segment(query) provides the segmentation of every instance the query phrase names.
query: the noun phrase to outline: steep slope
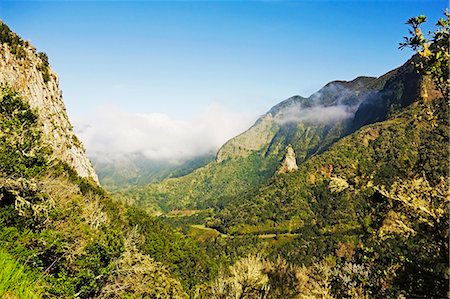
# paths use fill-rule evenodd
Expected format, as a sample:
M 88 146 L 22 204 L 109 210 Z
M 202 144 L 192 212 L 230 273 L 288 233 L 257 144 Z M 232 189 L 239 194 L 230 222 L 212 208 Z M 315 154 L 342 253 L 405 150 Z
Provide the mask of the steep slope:
M 291 145 L 299 165 L 312 156 L 325 150 L 336 141 L 366 124 L 386 119 L 390 114 L 410 104 L 420 92 L 421 80 L 419 75 L 414 71 L 410 60 L 404 65 L 378 78 L 359 77 L 351 81 L 335 81 L 328 84 L 316 93 L 307 98 L 296 96 L 290 98 L 273 107 L 269 112 L 259 118 L 250 129 L 224 144 L 217 154 L 216 161 L 181 178 L 166 180 L 158 184 L 152 184 L 142 188 L 133 188 L 124 192 L 120 192 L 119 196 L 151 210 L 166 210 L 188 208 L 204 208 L 225 206 L 229 199 L 243 192 L 248 192 L 260 186 L 273 176 L 285 154 L 287 146 Z
M 335 265 L 339 276 L 334 278 L 334 293 L 338 298 L 349 296 L 350 290 L 380 298 L 396 297 L 402 294 L 408 297 L 447 297 L 449 202 L 450 204 L 448 165 L 449 155 L 448 102 L 441 97 L 420 97 L 407 108 L 384 121 L 367 126 L 340 140 L 323 153 L 311 158 L 299 166 L 299 170 L 276 176 L 270 183 L 256 191 L 236 197 L 210 221 L 209 225 L 223 232 L 234 234 L 288 234 L 295 237 L 273 249 L 272 253 L 275 257 L 280 255 L 295 263 L 310 265 L 314 261 L 322 260 Z M 423 84 L 425 90 L 431 85 Z
M 41 52 L 37 52 L 27 41 L 24 41 L 14 33 L 0 19 L 0 82 L 7 85 L 20 93 L 22 99 L 32 107 L 30 108 L 39 110 L 38 118 L 42 129 L 44 142 L 51 146 L 53 158 L 65 162 L 76 171 L 79 176 L 86 178 L 91 178 L 98 183 L 97 176 L 90 162 L 86 157 L 84 147 L 74 133 L 66 112 L 62 97 L 62 93 L 58 86 L 58 80 L 57 76 L 50 68 L 47 55 Z
M 56 75 L 49 69 L 43 54 L 37 54 L 35 50 L 1 23 L 0 28 L 0 228 L 0 256 L 5 267 L 0 270 L 0 298 L 187 298 L 194 293 L 198 285 L 211 279 L 217 274 L 217 263 L 198 243 L 138 209 L 114 202 L 96 182 L 96 175 L 71 129 L 56 81 Z
M 111 289 L 126 290 L 130 294 L 172 294 L 179 298 L 187 297 L 179 281 L 173 278 L 163 265 L 138 251 L 139 242 L 126 237 L 123 231 L 133 234 L 132 226 L 128 223 L 134 218 L 126 208 L 115 204 L 107 197 L 103 190 L 92 181 L 81 177 L 71 168 L 52 154 L 51 147 L 43 141 L 43 134 L 38 115 L 21 97 L 18 93 L 7 87 L 0 87 L 0 252 L 6 252 L 19 266 L 12 269 L 12 273 L 2 273 L 9 277 L 21 279 L 22 267 L 26 267 L 30 282 L 36 290 L 36 297 L 89 298 L 95 297 Z M 147 282 L 156 286 L 149 290 L 135 289 L 126 289 L 130 279 L 138 281 L 145 265 L 145 272 L 154 276 Z M 26 295 L 20 286 L 23 282 L 17 281 L 16 287 L 0 288 L 0 296 L 22 297 Z M 128 283 L 122 282 L 122 278 L 113 274 L 123 266 L 129 273 Z M 158 240 L 154 238 L 146 241 L 150 242 Z M 41 277 L 34 281 L 31 277 Z
M 319 190 L 311 190 L 308 186 L 315 186 L 325 184 L 324 180 L 337 188 L 341 185 L 344 190 L 350 186 L 346 181 L 355 181 L 354 184 L 366 184 L 369 180 L 373 184 L 392 184 L 397 178 L 415 176 L 423 173 L 428 175 L 434 182 L 446 176 L 446 166 L 444 162 L 447 156 L 445 143 L 446 107 L 442 99 L 427 97 L 426 102 L 420 98 L 413 104 L 385 121 L 366 126 L 352 134 L 341 139 L 321 154 L 312 157 L 300 165 L 296 171 L 274 176 L 270 183 L 254 192 L 245 193 L 233 200 L 224 210 L 230 210 L 229 219 L 224 220 L 228 227 L 233 227 L 232 222 L 246 224 L 250 224 L 249 219 L 266 219 L 257 224 L 255 229 L 270 225 L 263 221 L 268 220 L 272 225 L 271 232 L 279 223 L 283 230 L 287 230 L 283 217 L 288 220 L 295 215 L 303 214 L 311 210 L 301 205 L 292 210 L 288 207 L 301 203 L 295 201 L 300 198 L 311 200 L 311 196 L 316 197 Z M 257 209 L 263 209 L 267 205 L 267 214 Z M 253 216 L 255 212 L 262 213 L 257 216 Z M 295 230 L 291 223 L 289 230 Z M 442 160 L 438 159 L 438 155 L 442 155 Z M 435 146 L 434 150 L 426 149 Z M 348 171 L 352 173 L 350 180 Z M 294 177 L 296 181 L 289 181 Z M 258 194 L 265 194 L 261 198 Z M 251 204 L 247 208 L 246 203 Z M 430 168 L 425 171 L 424 167 Z M 290 215 L 285 214 L 289 211 Z

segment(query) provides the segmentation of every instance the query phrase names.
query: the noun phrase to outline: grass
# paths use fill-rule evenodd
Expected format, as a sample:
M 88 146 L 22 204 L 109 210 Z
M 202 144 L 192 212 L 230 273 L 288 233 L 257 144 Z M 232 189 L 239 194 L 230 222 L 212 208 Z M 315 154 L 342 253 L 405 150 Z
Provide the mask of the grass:
M 42 298 L 41 291 L 37 283 L 32 274 L 27 271 L 24 266 L 20 264 L 7 253 L 0 251 L 0 298 L 17 299 L 21 298 L 34 299 Z

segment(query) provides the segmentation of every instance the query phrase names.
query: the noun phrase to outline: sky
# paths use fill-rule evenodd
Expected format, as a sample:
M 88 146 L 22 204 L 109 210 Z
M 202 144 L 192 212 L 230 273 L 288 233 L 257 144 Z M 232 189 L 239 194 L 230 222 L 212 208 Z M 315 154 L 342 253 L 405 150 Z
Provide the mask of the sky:
M 69 116 L 91 155 L 115 151 L 123 138 L 138 132 L 143 144 L 154 145 L 156 152 L 172 146 L 180 156 L 184 145 L 191 141 L 204 143 L 204 149 L 191 150 L 195 153 L 215 149 L 228 139 L 248 128 L 257 117 L 279 102 L 293 95 L 308 96 L 332 80 L 350 80 L 358 76 L 379 76 L 402 64 L 412 55 L 411 51 L 398 49 L 398 44 L 407 33 L 406 19 L 424 13 L 434 24 L 448 5 L 447 1 L 434 0 L 374 1 L 325 1 L 55 1 L 2 1 L 0 3 L 0 18 L 24 39 L 30 40 L 37 49 L 48 54 L 51 66 L 58 74 Z M 180 139 L 177 144 L 157 145 L 165 138 Z M 131 148 L 116 150 L 127 153 L 143 149 Z M 137 124 L 123 119 L 138 119 Z M 197 129 L 200 122 L 205 129 Z

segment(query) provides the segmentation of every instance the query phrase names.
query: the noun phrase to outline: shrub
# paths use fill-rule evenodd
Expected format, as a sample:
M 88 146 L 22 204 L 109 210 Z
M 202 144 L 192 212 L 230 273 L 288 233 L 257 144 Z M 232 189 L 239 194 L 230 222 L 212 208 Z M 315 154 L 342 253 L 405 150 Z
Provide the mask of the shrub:
M 7 175 L 16 177 L 20 176 L 31 177 L 37 175 L 47 168 L 48 164 L 47 157 L 50 151 L 43 143 L 41 139 L 41 132 L 38 126 L 38 118 L 36 112 L 31 110 L 30 106 L 22 100 L 18 93 L 6 86 L 0 85 L 0 171 Z

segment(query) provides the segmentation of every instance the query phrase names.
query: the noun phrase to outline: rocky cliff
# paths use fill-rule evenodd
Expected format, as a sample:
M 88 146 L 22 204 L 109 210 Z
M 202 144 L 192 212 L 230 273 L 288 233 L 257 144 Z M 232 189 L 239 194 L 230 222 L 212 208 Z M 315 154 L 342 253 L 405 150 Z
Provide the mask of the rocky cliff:
M 31 46 L 29 42 L 23 40 L 14 33 L 0 20 L 0 84 L 6 84 L 21 94 L 22 99 L 29 103 L 32 108 L 38 110 L 39 119 L 44 135 L 44 141 L 53 149 L 52 158 L 66 163 L 74 169 L 80 177 L 91 178 L 98 182 L 97 176 L 90 162 L 86 156 L 84 147 L 74 133 L 66 111 L 61 92 L 58 85 L 58 77 L 51 69 L 48 62 L 47 57 L 44 53 L 39 53 Z

